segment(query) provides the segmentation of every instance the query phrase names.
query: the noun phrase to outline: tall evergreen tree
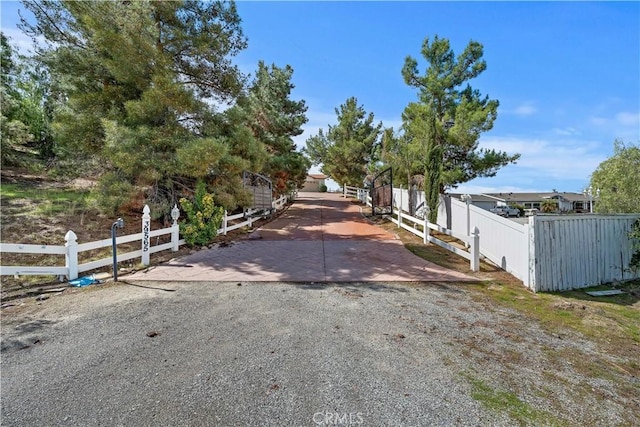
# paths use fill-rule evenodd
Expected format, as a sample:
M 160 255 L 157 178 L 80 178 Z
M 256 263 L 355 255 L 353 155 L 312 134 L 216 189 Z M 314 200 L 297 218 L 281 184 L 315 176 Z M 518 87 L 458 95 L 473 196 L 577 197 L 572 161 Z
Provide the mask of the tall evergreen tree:
M 167 211 L 178 198 L 176 192 L 193 190 L 196 180 L 226 173 L 223 169 L 237 163 L 225 143 L 212 132 L 210 124 L 214 119 L 209 100 L 230 101 L 242 90 L 243 77 L 229 59 L 246 46 L 234 3 L 186 0 L 168 2 L 26 1 L 25 5 L 36 16 L 37 24 L 22 23 L 23 29 L 34 37 L 43 36 L 49 43 L 39 51 L 40 58 L 60 81 L 68 101 L 65 108 L 58 112 L 54 126 L 59 141 L 71 156 L 94 156 L 105 165 L 108 173 L 103 176 L 101 188 L 105 201 L 115 208 L 137 191 L 144 190 L 149 203 L 155 204 L 155 211 Z
M 1 90 L 2 118 L 2 164 L 26 166 L 35 164 L 53 157 L 53 140 L 50 129 L 54 99 L 50 93 L 51 84 L 47 70 L 28 58 L 18 54 L 11 46 L 6 36 L 0 33 L 2 52 L 1 66 L 2 70 Z
M 14 51 L 4 33 L 0 33 L 0 40 L 1 54 L 0 65 L 1 69 L 0 92 L 0 102 L 2 107 L 0 111 L 0 153 L 2 166 L 15 166 L 24 164 L 24 157 L 23 152 L 26 145 L 33 137 L 29 132 L 29 128 L 24 122 L 19 119 L 19 112 L 20 96 L 16 86 L 16 76 L 19 72 Z
M 273 179 L 275 188 L 278 193 L 283 193 L 303 184 L 309 167 L 308 161 L 297 150 L 293 138 L 303 133 L 302 127 L 307 121 L 306 114 L 307 108 L 304 100 L 297 101 L 290 99 L 291 92 L 294 86 L 291 82 L 293 68 L 288 65 L 283 68 L 272 65 L 268 67 L 260 60 L 256 75 L 246 95 L 239 98 L 236 107 L 244 112 L 246 123 L 255 138 L 262 143 L 266 148 L 269 158 L 265 166 L 265 174 Z
M 498 100 L 490 100 L 488 96 L 482 97 L 479 91 L 473 89 L 467 82 L 476 77 L 486 69 L 486 62 L 482 59 L 484 46 L 472 40 L 456 59 L 447 39 L 436 37 L 432 41 L 425 39 L 420 52 L 429 65 L 423 76 L 419 73 L 417 60 L 409 56 L 405 60 L 402 72 L 405 83 L 418 89 L 419 102 L 409 104 L 403 117 L 405 132 L 411 133 L 411 140 L 424 148 L 424 162 L 425 190 L 430 210 L 430 221 L 435 222 L 440 192 L 477 177 L 494 176 L 500 168 L 517 160 L 519 156 L 491 150 L 478 148 L 480 134 L 491 129 L 497 116 Z
M 358 106 L 356 97 L 352 97 L 339 107 L 335 109 L 338 123 L 334 126 L 329 125 L 326 135 L 321 129 L 318 134 L 307 139 L 305 152 L 316 166 L 322 164 L 321 170 L 341 185 L 361 186 L 369 173 L 379 159 L 379 145 L 382 132 L 382 123 L 374 124 L 374 113 L 367 114 L 362 105 Z

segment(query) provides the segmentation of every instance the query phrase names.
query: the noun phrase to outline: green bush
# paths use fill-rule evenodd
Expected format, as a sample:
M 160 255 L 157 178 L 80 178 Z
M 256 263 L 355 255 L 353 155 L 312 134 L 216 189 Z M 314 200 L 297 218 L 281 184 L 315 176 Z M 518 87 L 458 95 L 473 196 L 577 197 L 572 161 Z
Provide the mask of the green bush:
M 541 207 L 542 212 L 547 213 L 553 213 L 557 212 L 558 206 L 558 205 L 557 201 L 547 199 L 543 201 L 542 200 Z
M 324 184 L 323 183 L 320 187 L 320 192 L 327 192 L 328 189 L 326 185 Z
M 628 234 L 629 238 L 632 239 L 634 251 L 631 258 L 629 266 L 631 270 L 635 272 L 640 270 L 640 219 L 636 219 L 633 224 L 631 230 Z
M 199 182 L 196 186 L 196 190 L 192 201 L 182 197 L 179 202 L 182 209 L 186 215 L 186 220 L 180 222 L 180 231 L 186 242 L 190 246 L 202 246 L 211 243 L 217 236 L 217 232 L 220 227 L 224 214 L 224 208 L 220 206 L 215 206 L 213 195 L 207 192 L 204 182 Z
M 520 214 L 520 216 L 524 216 L 525 212 L 525 208 L 524 205 L 516 204 L 514 204 L 510 207 L 517 208 L 519 210 Z

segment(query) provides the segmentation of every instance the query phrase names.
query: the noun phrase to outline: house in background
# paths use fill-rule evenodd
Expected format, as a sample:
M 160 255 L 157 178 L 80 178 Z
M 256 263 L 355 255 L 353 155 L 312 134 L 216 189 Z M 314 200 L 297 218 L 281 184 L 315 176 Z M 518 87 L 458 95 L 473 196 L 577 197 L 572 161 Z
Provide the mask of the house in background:
M 326 187 L 325 180 L 329 177 L 323 174 L 308 174 L 307 178 L 306 178 L 304 186 L 299 191 L 306 192 L 320 192 L 324 185 Z
M 590 203 L 596 204 L 594 199 L 591 203 L 588 197 L 581 193 L 563 192 L 522 193 L 521 193 L 488 193 L 477 195 L 471 195 L 471 203 L 476 206 L 488 210 L 499 205 L 520 205 L 527 209 L 537 209 L 541 211 L 542 203 L 546 200 L 552 200 L 556 202 L 558 207 L 558 212 L 565 212 L 586 213 L 591 212 Z M 461 194 L 451 194 L 451 196 L 460 199 Z

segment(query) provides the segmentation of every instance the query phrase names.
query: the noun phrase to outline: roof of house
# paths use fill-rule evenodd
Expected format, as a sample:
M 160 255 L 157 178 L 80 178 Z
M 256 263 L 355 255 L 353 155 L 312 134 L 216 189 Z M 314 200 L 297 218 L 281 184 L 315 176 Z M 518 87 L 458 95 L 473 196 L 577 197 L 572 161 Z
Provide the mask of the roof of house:
M 586 201 L 587 197 L 583 193 L 563 192 L 552 192 L 518 193 L 512 192 L 508 193 L 495 193 L 471 194 L 472 200 L 476 201 L 491 202 L 501 201 L 508 203 L 539 202 L 545 199 L 560 200 L 571 202 Z M 460 198 L 461 193 L 451 193 L 450 197 Z
M 488 193 L 487 196 L 491 196 L 505 201 L 506 202 L 537 202 L 546 199 L 570 201 L 568 202 L 582 201 L 586 200 L 585 196 L 581 193 L 563 192 L 538 192 L 536 193 Z
M 480 194 L 470 194 L 472 201 L 479 202 L 495 202 L 498 200 L 494 197 L 490 197 L 486 195 Z M 463 193 L 451 193 L 448 195 L 454 198 L 462 200 Z
M 328 178 L 329 177 L 323 174 L 308 174 L 308 177 L 319 180 Z

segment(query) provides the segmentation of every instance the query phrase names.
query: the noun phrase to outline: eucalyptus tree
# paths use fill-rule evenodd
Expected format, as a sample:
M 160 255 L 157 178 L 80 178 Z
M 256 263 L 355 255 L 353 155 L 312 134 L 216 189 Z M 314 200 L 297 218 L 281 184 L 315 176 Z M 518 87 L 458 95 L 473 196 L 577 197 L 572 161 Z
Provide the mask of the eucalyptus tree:
M 501 167 L 514 162 L 519 158 L 518 154 L 512 155 L 491 149 L 479 149 L 480 134 L 491 129 L 497 116 L 498 101 L 490 99 L 471 87 L 468 82 L 482 73 L 486 68 L 486 62 L 482 59 L 484 46 L 472 40 L 456 58 L 448 40 L 435 36 L 433 40 L 425 39 L 420 53 L 428 65 L 423 75 L 419 72 L 417 60 L 410 56 L 406 57 L 402 72 L 405 83 L 418 89 L 418 101 L 410 103 L 403 114 L 403 128 L 412 144 L 417 144 L 423 153 L 423 166 L 426 198 L 430 211 L 429 217 L 431 222 L 436 222 L 439 197 L 446 189 L 478 177 L 494 176 Z

